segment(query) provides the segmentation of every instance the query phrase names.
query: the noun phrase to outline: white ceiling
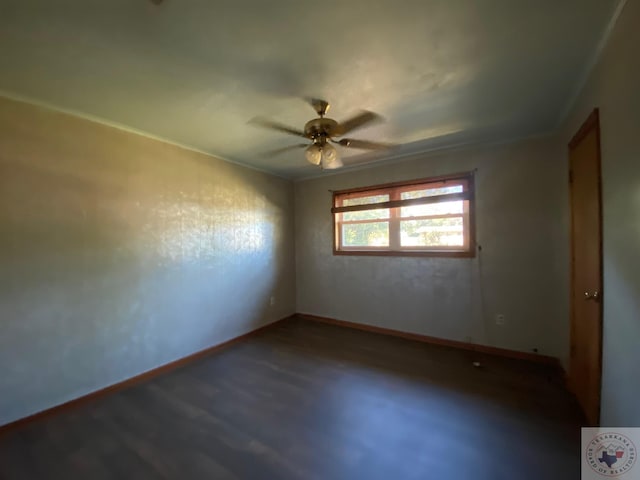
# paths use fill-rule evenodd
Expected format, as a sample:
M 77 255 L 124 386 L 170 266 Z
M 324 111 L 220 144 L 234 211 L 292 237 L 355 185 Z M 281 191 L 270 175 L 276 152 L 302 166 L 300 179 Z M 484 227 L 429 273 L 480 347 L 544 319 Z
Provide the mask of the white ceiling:
M 401 0 L 248 1 L 166 0 L 159 7 L 146 0 L 0 0 L 0 90 L 6 95 L 20 96 L 115 123 L 235 161 L 293 178 L 313 175 L 318 169 L 306 163 L 302 150 L 270 159 L 260 153 L 299 142 L 298 138 L 258 129 L 246 123 L 256 115 L 268 116 L 300 129 L 315 113 L 301 98 L 314 95 L 331 101 L 331 116 L 339 120 L 365 107 L 386 116 L 387 123 L 353 132 L 352 137 L 403 144 L 393 155 L 468 143 L 500 141 L 552 131 L 579 84 L 619 0 Z M 349 156 L 344 163 L 352 165 L 374 157 Z M 343 149 L 344 157 L 361 151 Z

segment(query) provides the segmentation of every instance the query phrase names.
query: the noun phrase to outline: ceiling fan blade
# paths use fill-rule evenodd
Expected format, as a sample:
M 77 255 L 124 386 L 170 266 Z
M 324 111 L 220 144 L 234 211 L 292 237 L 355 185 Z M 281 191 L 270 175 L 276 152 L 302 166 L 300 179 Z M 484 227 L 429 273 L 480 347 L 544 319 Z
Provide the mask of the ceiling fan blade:
M 249 125 L 250 124 L 264 128 L 275 130 L 294 135 L 303 137 L 307 138 L 304 132 L 268 119 L 261 117 L 255 117 L 249 121 Z
M 373 112 L 363 110 L 358 114 L 338 124 L 335 135 L 341 136 L 346 134 L 354 130 L 363 126 L 368 123 L 382 120 L 381 116 Z
M 262 155 L 266 157 L 270 157 L 279 155 L 287 152 L 288 151 L 297 149 L 301 148 L 305 148 L 309 146 L 309 144 L 295 144 L 297 145 L 292 145 L 285 147 L 265 152 Z
M 379 150 L 390 149 L 396 146 L 393 144 L 381 143 L 363 140 L 350 139 L 346 138 L 336 142 L 342 146 L 350 148 L 362 149 L 369 150 Z

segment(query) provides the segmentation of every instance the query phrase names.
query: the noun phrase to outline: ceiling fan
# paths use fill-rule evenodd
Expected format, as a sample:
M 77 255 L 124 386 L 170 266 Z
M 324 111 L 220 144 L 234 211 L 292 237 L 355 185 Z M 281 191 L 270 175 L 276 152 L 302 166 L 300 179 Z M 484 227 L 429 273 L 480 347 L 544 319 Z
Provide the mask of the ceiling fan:
M 299 130 L 262 117 L 257 117 L 248 122 L 254 125 L 290 134 L 308 139 L 312 142 L 293 145 L 270 152 L 270 155 L 274 155 L 298 148 L 306 148 L 305 157 L 312 165 L 319 165 L 324 169 L 335 169 L 343 166 L 338 150 L 331 143 L 344 147 L 369 150 L 378 150 L 391 148 L 395 145 L 343 137 L 347 134 L 371 122 L 382 120 L 380 116 L 375 113 L 364 110 L 352 117 L 340 123 L 333 119 L 325 117 L 330 105 L 327 101 L 318 99 L 310 99 L 309 102 L 317 113 L 319 117 L 311 120 L 306 123 L 303 130 Z M 335 137 L 342 137 L 338 141 Z

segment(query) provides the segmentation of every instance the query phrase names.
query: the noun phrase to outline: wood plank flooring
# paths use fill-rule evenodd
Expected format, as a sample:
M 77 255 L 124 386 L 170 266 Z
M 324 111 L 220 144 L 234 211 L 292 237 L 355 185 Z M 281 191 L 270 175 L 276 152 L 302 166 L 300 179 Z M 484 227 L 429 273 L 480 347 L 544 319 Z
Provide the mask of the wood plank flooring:
M 573 399 L 564 389 L 556 371 L 532 363 L 487 356 L 294 318 L 280 323 L 236 345 L 173 372 L 0 435 L 0 479 L 260 479 L 329 479 L 569 480 L 580 478 L 580 415 Z M 474 359 L 483 362 L 480 369 L 472 367 Z

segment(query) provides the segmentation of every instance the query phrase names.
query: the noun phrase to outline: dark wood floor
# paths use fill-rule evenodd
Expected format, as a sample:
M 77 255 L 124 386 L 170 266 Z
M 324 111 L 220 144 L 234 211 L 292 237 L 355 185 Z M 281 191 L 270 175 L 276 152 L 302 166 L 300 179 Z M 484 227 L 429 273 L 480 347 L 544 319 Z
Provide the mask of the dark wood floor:
M 297 319 L 282 322 L 245 341 L 174 372 L 24 426 L 0 437 L 0 479 L 319 479 L 381 479 L 566 480 L 580 478 L 579 416 L 575 403 L 563 389 L 555 373 L 544 367 L 521 361 L 501 359 Z M 484 364 L 480 370 L 470 364 L 476 359 Z

